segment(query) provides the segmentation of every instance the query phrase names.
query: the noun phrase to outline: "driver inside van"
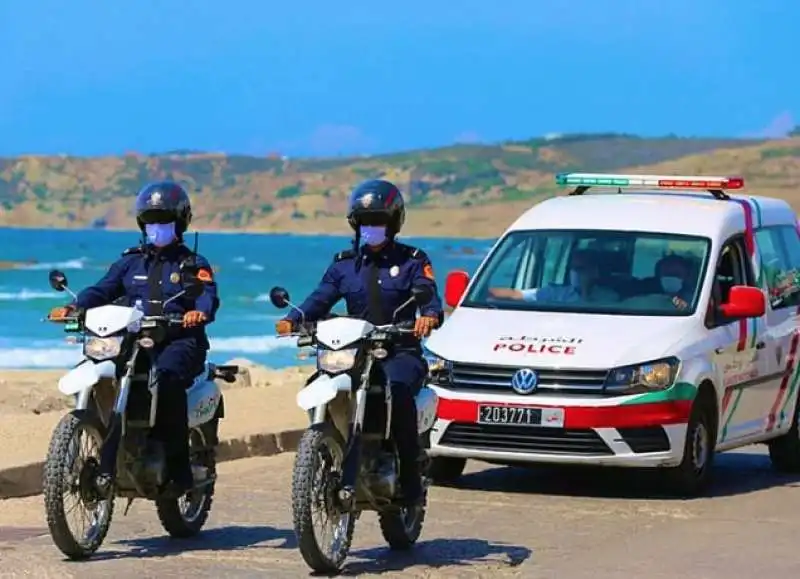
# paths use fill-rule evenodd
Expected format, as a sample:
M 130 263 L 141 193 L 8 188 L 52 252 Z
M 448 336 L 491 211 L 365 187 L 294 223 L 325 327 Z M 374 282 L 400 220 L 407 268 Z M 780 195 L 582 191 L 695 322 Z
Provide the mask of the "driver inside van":
M 520 290 L 509 288 L 489 288 L 489 295 L 494 298 L 520 300 L 532 302 L 547 302 L 566 303 L 570 302 L 605 303 L 619 301 L 620 297 L 615 291 L 598 285 L 599 269 L 598 265 L 599 256 L 591 250 L 577 250 L 573 252 L 567 279 L 565 284 L 551 284 L 544 287 Z

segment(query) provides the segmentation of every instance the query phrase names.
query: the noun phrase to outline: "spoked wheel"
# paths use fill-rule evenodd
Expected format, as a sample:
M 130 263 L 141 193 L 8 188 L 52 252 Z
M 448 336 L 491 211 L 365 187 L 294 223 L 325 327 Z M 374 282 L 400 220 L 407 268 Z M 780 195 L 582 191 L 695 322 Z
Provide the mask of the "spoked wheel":
M 64 416 L 58 424 L 52 436 L 44 468 L 43 491 L 47 522 L 52 539 L 61 552 L 70 559 L 79 560 L 89 558 L 102 544 L 110 527 L 114 505 L 113 494 L 106 498 L 99 496 L 95 486 L 95 478 L 98 473 L 100 449 L 104 438 L 104 427 L 95 415 L 88 411 L 76 410 Z
M 344 452 L 344 446 L 338 433 L 327 424 L 312 427 L 305 431 L 299 443 L 293 471 L 292 492 L 292 505 L 294 529 L 302 557 L 312 570 L 319 573 L 332 573 L 340 570 L 349 552 L 357 516 L 353 513 L 343 513 L 338 506 L 337 492 Z
M 390 548 L 394 550 L 408 550 L 415 544 L 421 534 L 426 513 L 427 497 L 427 488 L 420 505 L 413 507 L 404 507 L 397 511 L 379 512 L 379 521 L 382 534 Z
M 193 429 L 190 433 L 190 454 L 192 469 L 195 479 L 194 488 L 179 498 L 167 497 L 161 497 L 156 500 L 156 508 L 159 519 L 163 527 L 172 538 L 187 538 L 195 536 L 201 531 L 209 516 L 215 490 L 216 465 L 215 450 L 206 448 L 206 439 L 201 429 Z

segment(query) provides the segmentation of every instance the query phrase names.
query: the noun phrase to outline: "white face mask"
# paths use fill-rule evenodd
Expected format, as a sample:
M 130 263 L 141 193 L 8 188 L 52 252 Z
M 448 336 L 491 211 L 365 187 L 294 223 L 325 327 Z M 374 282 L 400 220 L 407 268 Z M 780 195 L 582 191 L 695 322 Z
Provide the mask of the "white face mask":
M 145 232 L 149 242 L 157 247 L 163 247 L 173 242 L 176 238 L 175 227 L 175 222 L 164 224 L 145 224 Z
M 680 277 L 670 276 L 662 276 L 660 279 L 660 283 L 662 288 L 664 292 L 669 293 L 676 293 L 681 290 L 683 285 L 683 281 Z
M 386 226 L 361 226 L 359 229 L 360 238 L 364 244 L 372 246 L 379 246 L 387 240 L 386 230 Z

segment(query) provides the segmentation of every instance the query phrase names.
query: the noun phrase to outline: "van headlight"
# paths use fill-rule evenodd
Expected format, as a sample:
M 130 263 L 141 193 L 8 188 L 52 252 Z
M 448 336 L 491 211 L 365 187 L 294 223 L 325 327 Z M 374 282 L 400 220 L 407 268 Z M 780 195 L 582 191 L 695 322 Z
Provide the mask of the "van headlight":
M 427 361 L 429 372 L 429 377 L 432 383 L 438 383 L 445 384 L 450 382 L 450 374 L 452 367 L 452 363 L 426 350 L 424 353 L 424 357 Z
M 655 390 L 664 390 L 672 386 L 676 378 L 680 361 L 676 358 L 672 357 L 641 364 L 628 366 L 612 369 L 609 373 L 605 383 L 605 391 L 630 394 Z
M 317 365 L 319 369 L 331 373 L 337 373 L 346 371 L 350 369 L 354 366 L 356 356 L 358 349 L 353 347 L 353 349 L 335 350 L 331 350 L 321 349 L 317 351 Z
M 123 337 L 120 336 L 102 338 L 98 337 L 87 337 L 84 342 L 83 352 L 86 357 L 100 361 L 111 359 L 116 357 L 120 354 Z

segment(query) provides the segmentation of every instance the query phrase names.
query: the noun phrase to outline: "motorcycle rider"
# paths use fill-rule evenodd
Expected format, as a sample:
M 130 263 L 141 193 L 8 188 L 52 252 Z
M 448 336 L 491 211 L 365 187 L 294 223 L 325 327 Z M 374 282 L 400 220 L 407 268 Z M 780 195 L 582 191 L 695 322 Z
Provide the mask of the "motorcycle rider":
M 183 316 L 183 327 L 170 328 L 165 340 L 157 345 L 152 352 L 159 388 L 159 400 L 154 434 L 164 442 L 167 458 L 167 481 L 162 490 L 179 495 L 193 486 L 188 443 L 187 388 L 204 363 L 209 345 L 204 325 L 213 322 L 220 304 L 216 284 L 209 262 L 183 244 L 183 235 L 191 223 L 192 213 L 190 200 L 184 188 L 175 182 L 165 181 L 148 184 L 139 191 L 135 203 L 136 221 L 146 240 L 138 246 L 127 249 L 96 284 L 81 291 L 73 304 L 52 309 L 49 318 L 55 321 L 61 320 L 77 309 L 83 310 L 111 303 L 121 298 L 127 298 L 129 307 L 140 301 L 145 315 L 177 314 Z M 111 428 L 102 448 L 97 487 L 102 494 L 108 492 L 114 479 L 120 428 Z M 182 291 L 181 266 L 195 272 L 197 280 L 202 283 L 203 293 L 197 299 L 179 298 L 169 303 L 162 312 L 161 302 Z
M 418 503 L 422 497 L 418 459 L 420 454 L 415 396 L 428 371 L 422 352 L 420 340 L 443 322 L 444 316 L 430 260 L 422 250 L 394 241 L 405 221 L 405 209 L 402 194 L 394 184 L 384 180 L 368 180 L 357 186 L 350 196 L 347 220 L 355 234 L 353 249 L 337 253 L 318 286 L 301 305 L 306 322 L 318 321 L 329 313 L 333 306 L 343 297 L 346 302 L 348 315 L 359 317 L 377 325 L 392 323 L 392 313 L 411 297 L 411 287 L 424 285 L 429 286 L 434 296 L 431 302 L 420 307 L 420 317 L 416 317 L 417 305 L 411 305 L 398 313 L 397 321 L 415 321 L 414 333 L 403 343 L 399 343 L 393 356 L 384 360 L 382 366 L 392 387 L 392 434 L 398 450 L 400 469 L 399 477 L 404 501 L 409 507 Z M 290 333 L 301 322 L 301 315 L 294 310 L 276 324 L 276 331 L 280 336 Z

